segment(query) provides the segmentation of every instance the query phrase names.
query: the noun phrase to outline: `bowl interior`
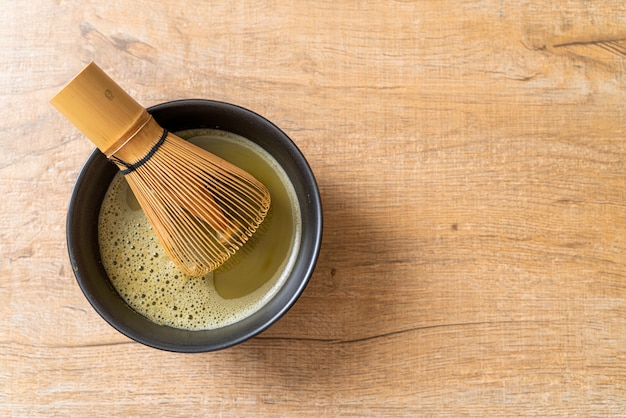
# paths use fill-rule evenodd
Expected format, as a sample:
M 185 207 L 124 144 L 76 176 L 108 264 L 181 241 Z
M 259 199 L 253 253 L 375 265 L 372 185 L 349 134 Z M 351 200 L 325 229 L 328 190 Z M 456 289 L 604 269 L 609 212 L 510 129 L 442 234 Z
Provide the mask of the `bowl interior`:
M 222 129 L 245 137 L 261 146 L 275 158 L 288 175 L 294 187 L 299 202 L 302 220 L 302 238 L 293 271 L 277 294 L 260 310 L 241 321 L 215 330 L 189 331 L 156 324 L 131 309 L 116 292 L 109 280 L 100 259 L 98 240 L 98 217 L 101 204 L 110 182 L 118 170 L 98 149 L 92 153 L 79 174 L 70 203 L 67 221 L 67 237 L 70 260 L 77 280 L 83 292 L 96 311 L 112 326 L 130 338 L 146 345 L 164 350 L 182 352 L 201 352 L 222 349 L 246 340 L 263 331 L 284 314 L 300 296 L 312 274 L 319 252 L 322 230 L 322 210 L 317 184 L 308 163 L 293 142 L 277 127 L 262 117 L 248 110 L 226 103 L 204 100 L 182 100 L 158 105 L 148 109 L 159 124 L 171 131 L 198 128 Z

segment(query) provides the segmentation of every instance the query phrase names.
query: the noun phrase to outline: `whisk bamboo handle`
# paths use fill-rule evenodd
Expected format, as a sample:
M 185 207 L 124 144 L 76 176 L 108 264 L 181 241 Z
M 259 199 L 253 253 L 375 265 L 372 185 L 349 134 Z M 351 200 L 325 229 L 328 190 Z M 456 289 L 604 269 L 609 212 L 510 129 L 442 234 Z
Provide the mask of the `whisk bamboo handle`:
M 108 158 L 113 154 L 148 123 L 150 116 L 145 109 L 130 96 L 98 66 L 93 62 L 88 65 L 73 79 L 51 100 L 51 104 L 61 113 L 103 152 Z

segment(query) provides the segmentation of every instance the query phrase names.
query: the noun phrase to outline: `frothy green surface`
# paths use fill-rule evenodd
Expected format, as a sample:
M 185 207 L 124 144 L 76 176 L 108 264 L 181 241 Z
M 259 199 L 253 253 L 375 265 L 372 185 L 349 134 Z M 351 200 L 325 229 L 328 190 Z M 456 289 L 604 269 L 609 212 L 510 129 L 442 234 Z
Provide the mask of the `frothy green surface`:
M 262 149 L 244 138 L 218 130 L 192 130 L 176 133 L 181 136 L 248 171 L 268 187 L 272 198 L 272 204 L 269 214 L 259 229 L 239 251 L 219 269 L 202 278 L 186 277 L 169 259 L 123 177 L 118 174 L 111 184 L 103 202 L 99 219 L 99 239 L 102 261 L 114 287 L 132 308 L 157 323 L 192 330 L 218 328 L 238 321 L 257 311 L 279 290 L 292 267 L 300 240 L 301 222 L 295 192 L 282 168 Z

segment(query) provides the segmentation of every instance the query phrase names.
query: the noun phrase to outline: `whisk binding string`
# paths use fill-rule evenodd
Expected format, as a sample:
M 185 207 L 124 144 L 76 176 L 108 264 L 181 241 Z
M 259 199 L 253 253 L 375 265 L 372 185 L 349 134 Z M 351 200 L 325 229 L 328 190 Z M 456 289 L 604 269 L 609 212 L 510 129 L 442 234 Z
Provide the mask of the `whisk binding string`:
M 108 159 L 115 163 L 127 168 L 120 170 L 122 174 L 126 175 L 134 171 L 142 165 L 144 164 L 152 157 L 165 141 L 169 132 L 164 127 L 161 137 L 149 151 L 146 155 L 136 162 L 131 164 L 126 162 L 112 154 Z

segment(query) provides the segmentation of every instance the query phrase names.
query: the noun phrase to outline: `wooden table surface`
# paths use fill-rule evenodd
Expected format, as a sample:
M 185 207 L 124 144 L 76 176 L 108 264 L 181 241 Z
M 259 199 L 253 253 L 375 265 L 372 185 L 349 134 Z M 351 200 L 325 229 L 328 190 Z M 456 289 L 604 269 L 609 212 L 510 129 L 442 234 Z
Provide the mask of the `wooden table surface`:
M 539 2 L 481 1 L 228 1 L 220 2 L 31 0 L 5 3 L 0 20 L 0 384 L 0 416 L 405 416 L 626 416 L 626 7 L 623 0 Z M 272 119 L 300 147 L 318 178 L 325 213 L 324 240 L 317 268 L 306 291 L 289 313 L 263 334 L 235 347 L 215 353 L 184 355 L 147 348 L 119 334 L 95 313 L 76 284 L 66 253 L 65 220 L 68 201 L 77 173 L 93 148 L 47 101 L 75 74 L 93 59 L 146 106 L 181 98 L 206 98 L 236 103 Z

